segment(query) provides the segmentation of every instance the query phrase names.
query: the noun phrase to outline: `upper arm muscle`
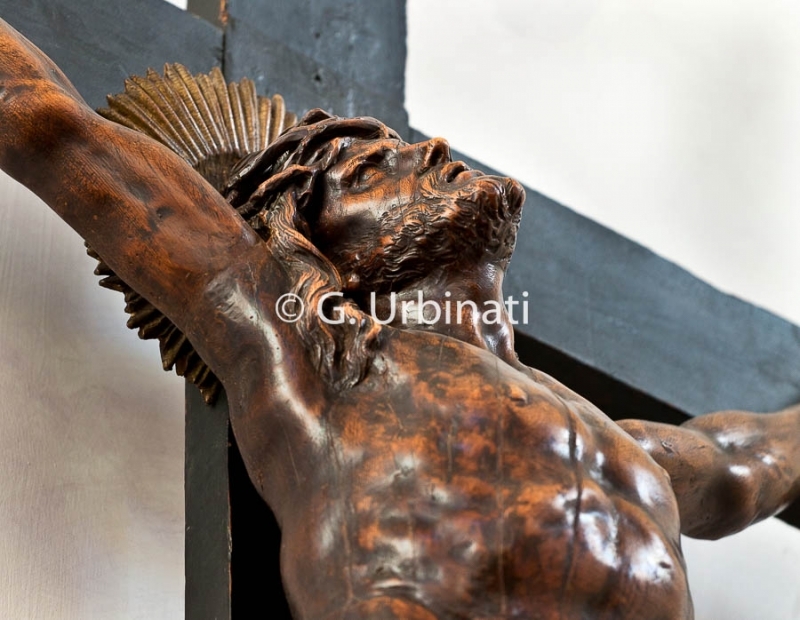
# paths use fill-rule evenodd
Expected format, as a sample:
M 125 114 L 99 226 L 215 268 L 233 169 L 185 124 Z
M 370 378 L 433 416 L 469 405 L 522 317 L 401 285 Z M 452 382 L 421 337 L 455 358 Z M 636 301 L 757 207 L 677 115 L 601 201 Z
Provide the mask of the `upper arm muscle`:
M 177 155 L 145 136 L 102 119 L 82 103 L 55 87 L 41 86 L 42 97 L 17 103 L 11 113 L 16 114 L 16 135 L 6 140 L 3 164 L 13 176 L 31 188 L 72 227 L 87 240 L 120 277 L 168 316 L 190 338 L 193 319 L 214 309 L 206 308 L 205 286 L 261 240 L 216 191 Z
M 800 443 L 796 430 L 800 423 L 797 413 L 759 414 L 731 411 L 698 416 L 680 427 L 636 420 L 624 420 L 619 423 L 670 475 L 680 511 L 682 533 L 698 538 L 717 538 L 734 533 L 777 512 L 800 491 Z

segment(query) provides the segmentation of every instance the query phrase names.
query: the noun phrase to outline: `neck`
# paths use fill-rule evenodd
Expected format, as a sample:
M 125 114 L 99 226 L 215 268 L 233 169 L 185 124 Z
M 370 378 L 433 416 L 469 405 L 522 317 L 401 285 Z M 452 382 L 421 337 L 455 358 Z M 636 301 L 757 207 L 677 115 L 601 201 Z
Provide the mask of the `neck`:
M 513 331 L 502 295 L 503 270 L 493 263 L 477 267 L 473 266 L 454 270 L 452 266 L 437 269 L 421 280 L 391 295 L 376 295 L 366 301 L 373 316 L 394 327 L 430 331 L 454 338 L 489 351 L 511 364 L 518 363 L 514 350 Z

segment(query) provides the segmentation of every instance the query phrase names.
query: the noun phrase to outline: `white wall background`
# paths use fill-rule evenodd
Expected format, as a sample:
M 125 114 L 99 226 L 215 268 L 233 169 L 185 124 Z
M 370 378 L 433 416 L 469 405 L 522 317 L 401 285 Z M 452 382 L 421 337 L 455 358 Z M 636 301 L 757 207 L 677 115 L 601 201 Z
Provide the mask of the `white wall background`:
M 409 0 L 409 58 L 407 68 L 407 105 L 412 126 L 428 134 L 446 136 L 455 147 L 669 258 L 718 287 L 800 324 L 800 36 L 800 4 L 779 0 L 607 0 L 603 2 L 588 0 Z M 772 519 L 738 535 L 715 543 L 684 540 L 698 620 L 800 620 L 800 532 Z
M 447 136 L 455 146 L 641 242 L 719 286 L 800 323 L 800 279 L 792 278 L 798 267 L 798 185 L 792 174 L 800 160 L 800 13 L 790 2 L 742 0 L 657 3 L 650 0 L 435 1 L 409 0 L 408 106 L 413 125 L 427 133 Z M 0 618 L 74 620 L 180 618 L 183 610 L 183 441 L 182 382 L 160 372 L 157 348 L 124 329 L 121 296 L 99 288 L 79 238 L 24 189 L 0 175 L 0 558 Z M 800 618 L 800 533 L 772 520 L 721 543 L 692 543 L 686 548 L 699 620 L 780 620 Z
M 505 171 L 547 195 L 653 249 L 715 285 L 800 323 L 800 242 L 800 182 L 800 5 L 786 0 L 604 0 L 435 0 L 409 0 L 409 57 L 407 73 L 407 105 L 413 126 L 427 133 L 446 136 L 459 149 Z
M 183 616 L 183 383 L 161 372 L 157 345 L 142 342 L 124 326 L 123 296 L 97 287 L 93 261 L 85 254 L 81 239 L 29 192 L 0 173 L 0 559 L 0 618 L 28 620 L 175 619 Z

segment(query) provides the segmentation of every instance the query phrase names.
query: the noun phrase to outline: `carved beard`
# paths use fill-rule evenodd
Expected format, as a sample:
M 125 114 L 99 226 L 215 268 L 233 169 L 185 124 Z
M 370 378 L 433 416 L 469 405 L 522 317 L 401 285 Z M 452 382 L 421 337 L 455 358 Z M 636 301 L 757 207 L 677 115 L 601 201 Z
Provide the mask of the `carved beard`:
M 474 177 L 458 188 L 447 188 L 443 191 L 433 190 L 423 193 L 418 201 L 385 213 L 380 222 L 379 243 L 367 252 L 349 251 L 336 262 L 346 282 L 351 274 L 356 274 L 358 292 L 365 295 L 373 291 L 379 294 L 402 288 L 427 275 L 437 268 L 457 265 L 461 268 L 493 261 L 505 269 L 513 251 L 520 218 L 524 192 L 516 181 L 492 176 Z

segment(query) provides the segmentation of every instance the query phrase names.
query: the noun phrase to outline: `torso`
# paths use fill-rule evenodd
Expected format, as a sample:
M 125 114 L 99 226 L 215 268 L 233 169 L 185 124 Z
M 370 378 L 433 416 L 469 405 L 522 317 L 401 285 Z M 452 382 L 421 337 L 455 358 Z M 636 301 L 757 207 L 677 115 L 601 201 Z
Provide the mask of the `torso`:
M 314 465 L 297 474 L 291 497 L 276 509 L 284 535 L 283 570 L 285 585 L 301 617 L 316 618 L 374 597 L 394 597 L 415 603 L 440 618 L 679 619 L 693 615 L 680 547 L 677 506 L 666 474 L 633 440 L 590 404 L 552 381 L 524 375 L 487 352 L 430 334 L 399 332 L 387 340 L 366 381 L 339 399 L 317 424 L 309 426 L 305 453 L 295 447 L 292 459 L 312 459 Z

